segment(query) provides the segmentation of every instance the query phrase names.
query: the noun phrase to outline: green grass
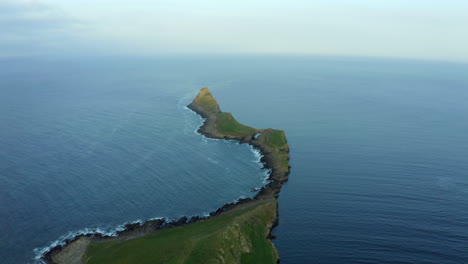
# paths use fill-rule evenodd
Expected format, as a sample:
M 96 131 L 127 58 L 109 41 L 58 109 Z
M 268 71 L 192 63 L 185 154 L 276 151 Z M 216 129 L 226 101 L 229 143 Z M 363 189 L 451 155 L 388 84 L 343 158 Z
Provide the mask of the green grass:
M 233 117 L 231 113 L 221 112 L 218 103 L 211 93 L 208 88 L 202 88 L 199 93 L 194 100 L 204 111 L 211 113 L 212 117 L 216 119 L 215 128 L 218 133 L 222 135 L 229 136 L 243 137 L 245 136 L 250 137 L 257 133 L 256 129 L 241 124 Z
M 268 147 L 268 151 L 274 153 L 272 156 L 275 169 L 281 173 L 285 173 L 289 171 L 289 155 L 286 150 L 289 148 L 284 131 L 280 130 L 270 129 L 264 129 L 258 140 L 260 143 Z
M 136 239 L 124 241 L 92 242 L 88 247 L 83 259 L 85 264 L 147 264 L 166 263 L 171 264 L 188 263 L 241 263 L 245 264 L 270 263 L 276 263 L 277 253 L 271 241 L 266 238 L 269 231 L 268 226 L 274 219 L 276 215 L 276 199 L 267 199 L 246 204 L 224 214 L 210 219 L 185 226 L 167 229 L 151 235 Z
M 277 147 L 280 148 L 285 146 L 287 142 L 286 139 L 286 137 L 284 131 L 280 130 L 269 129 L 264 131 L 266 143 L 273 147 Z
M 199 105 L 207 111 L 210 112 L 218 112 L 219 110 L 219 105 L 218 103 L 214 98 L 211 93 L 207 88 L 203 88 L 200 92 L 195 99 Z
M 258 132 L 257 131 L 257 130 L 251 127 L 245 126 L 240 123 L 233 117 L 231 113 L 221 112 L 223 113 L 219 113 L 216 117 L 216 127 L 217 131 L 221 134 L 235 136 L 246 136 L 251 137 Z

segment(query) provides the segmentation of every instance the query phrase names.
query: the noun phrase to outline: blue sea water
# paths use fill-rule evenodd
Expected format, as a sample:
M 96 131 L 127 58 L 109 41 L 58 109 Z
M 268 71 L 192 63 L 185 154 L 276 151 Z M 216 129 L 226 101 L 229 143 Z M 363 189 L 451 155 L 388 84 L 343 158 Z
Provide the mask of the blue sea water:
M 152 58 L 24 58 L 0 60 L 0 255 L 3 264 L 34 263 L 36 254 L 61 237 L 90 227 L 109 231 L 126 222 L 161 217 L 175 218 L 184 215 L 205 214 L 227 202 L 253 195 L 252 189 L 265 183 L 265 171 L 260 170 L 257 156 L 248 146 L 217 140 L 208 140 L 194 132 L 202 120 L 185 107 L 203 86 L 209 86 L 225 111 L 232 112 L 241 123 L 261 128 L 271 127 L 285 130 L 291 147 L 291 175 L 280 196 L 280 224 L 274 231 L 282 263 L 468 263 L 468 114 L 468 65 L 452 63 L 377 59 L 299 56 L 197 56 L 175 57 Z

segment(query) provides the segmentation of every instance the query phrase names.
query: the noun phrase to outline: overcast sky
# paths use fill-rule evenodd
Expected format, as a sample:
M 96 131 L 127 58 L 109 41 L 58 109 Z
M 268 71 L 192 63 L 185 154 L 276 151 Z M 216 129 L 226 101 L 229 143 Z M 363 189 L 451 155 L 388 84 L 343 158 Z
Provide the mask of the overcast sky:
M 0 0 L 0 56 L 103 54 L 148 55 L 179 53 L 280 53 L 365 56 L 382 56 L 462 61 L 468 61 L 468 0 L 264 0 L 124 0 Z

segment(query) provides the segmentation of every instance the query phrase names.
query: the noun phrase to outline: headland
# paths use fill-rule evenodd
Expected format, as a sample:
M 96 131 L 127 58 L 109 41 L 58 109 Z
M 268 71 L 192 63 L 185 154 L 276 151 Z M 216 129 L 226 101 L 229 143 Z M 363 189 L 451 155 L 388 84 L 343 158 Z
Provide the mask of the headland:
M 170 221 L 159 219 L 125 225 L 122 231 L 118 231 L 113 235 L 105 235 L 98 233 L 83 234 L 70 239 L 46 252 L 42 258 L 47 264 L 90 264 L 123 263 L 127 264 L 162 263 L 279 263 L 279 255 L 271 240 L 273 236 L 270 231 L 278 224 L 278 196 L 282 186 L 288 179 L 290 169 L 289 162 L 289 148 L 284 131 L 272 129 L 258 129 L 243 125 L 236 120 L 231 113 L 222 112 L 217 101 L 212 95 L 208 88 L 202 88 L 191 104 L 187 107 L 205 119 L 198 132 L 209 138 L 231 140 L 235 140 L 242 144 L 249 144 L 260 151 L 262 155 L 261 161 L 265 170 L 269 169 L 268 183 L 261 188 L 253 198 L 241 199 L 233 203 L 228 203 L 206 216 L 182 217 L 177 220 Z

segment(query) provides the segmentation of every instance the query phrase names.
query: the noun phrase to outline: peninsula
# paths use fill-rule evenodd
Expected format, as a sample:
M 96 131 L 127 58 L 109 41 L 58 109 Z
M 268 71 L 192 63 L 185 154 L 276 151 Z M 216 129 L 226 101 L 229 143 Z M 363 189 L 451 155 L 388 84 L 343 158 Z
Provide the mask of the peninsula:
M 289 148 L 284 131 L 272 129 L 258 129 L 243 125 L 236 121 L 231 113 L 222 112 L 218 103 L 207 88 L 202 88 L 188 108 L 205 118 L 204 124 L 197 131 L 209 138 L 234 140 L 251 145 L 259 150 L 262 155 L 261 161 L 266 169 L 270 169 L 268 181 L 253 198 L 243 199 L 225 205 L 205 217 L 196 216 L 191 218 L 183 217 L 174 221 L 167 221 L 163 219 L 150 220 L 144 223 L 127 224 L 124 229 L 111 236 L 95 233 L 80 235 L 44 253 L 43 260 L 49 264 L 109 264 L 184 263 L 275 263 L 279 262 L 278 252 L 271 241 L 271 230 L 278 222 L 278 196 L 283 183 L 287 181 L 289 173 Z

